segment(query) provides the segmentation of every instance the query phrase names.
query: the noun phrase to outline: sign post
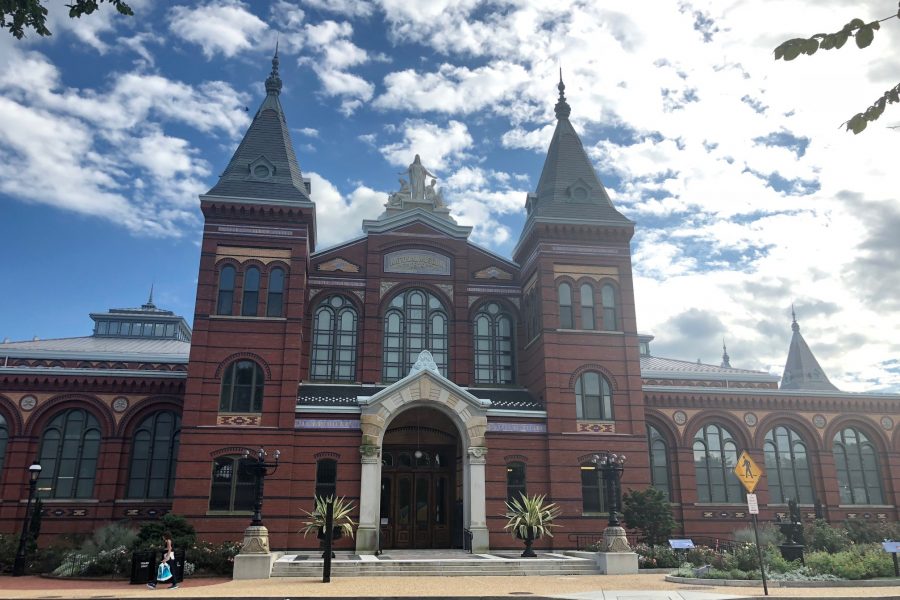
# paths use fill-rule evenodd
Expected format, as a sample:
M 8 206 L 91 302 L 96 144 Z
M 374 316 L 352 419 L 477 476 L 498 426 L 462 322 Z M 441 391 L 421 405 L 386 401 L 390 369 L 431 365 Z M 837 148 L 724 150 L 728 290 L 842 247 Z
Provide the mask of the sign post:
M 748 511 L 751 515 L 753 526 L 763 586 L 765 595 L 768 596 L 767 582 L 761 547 L 759 541 L 757 516 L 759 512 L 757 496 L 753 493 L 756 488 L 763 473 L 762 469 L 756 464 L 746 450 L 741 453 L 734 469 L 734 473 L 744 486 L 747 492 Z
M 892 554 L 893 564 L 894 564 L 895 576 L 900 577 L 900 563 L 898 563 L 898 553 L 900 553 L 900 542 L 894 541 L 885 541 L 882 543 L 884 551 Z

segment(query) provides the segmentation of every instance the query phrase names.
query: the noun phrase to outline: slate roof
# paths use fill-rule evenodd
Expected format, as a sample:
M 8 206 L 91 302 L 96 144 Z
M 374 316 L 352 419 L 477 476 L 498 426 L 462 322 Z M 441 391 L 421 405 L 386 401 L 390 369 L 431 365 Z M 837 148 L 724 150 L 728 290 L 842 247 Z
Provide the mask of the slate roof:
M 312 406 L 333 407 L 340 406 L 353 407 L 357 406 L 357 396 L 371 396 L 383 390 L 387 386 L 339 385 L 317 384 L 304 384 L 299 387 L 298 400 L 298 406 Z M 491 409 L 523 410 L 540 411 L 544 410 L 544 405 L 533 397 L 526 389 L 472 388 L 462 388 L 478 398 L 492 400 Z
M 144 362 L 162 362 L 187 363 L 190 350 L 190 342 L 171 339 L 149 338 L 123 338 L 90 336 L 81 337 L 0 343 L 0 361 L 3 357 L 28 358 L 44 358 L 98 360 L 132 360 Z
M 312 206 L 308 191 L 295 155 L 279 96 L 282 85 L 278 72 L 278 56 L 276 50 L 271 74 L 266 81 L 266 95 L 245 135 L 218 182 L 206 195 L 212 196 L 267 200 L 290 201 Z M 274 173 L 269 177 L 261 179 L 255 177 L 252 168 L 261 161 L 274 169 Z
M 839 391 L 837 387 L 830 382 L 800 332 L 799 325 L 794 317 L 792 324 L 792 335 L 780 389 L 793 390 Z
M 673 373 L 682 373 L 686 375 L 701 375 L 706 374 L 733 375 L 737 378 L 744 376 L 762 376 L 777 380 L 776 376 L 771 375 L 767 372 L 734 368 L 674 359 L 651 356 L 640 356 L 641 372 L 643 376 L 656 372 Z

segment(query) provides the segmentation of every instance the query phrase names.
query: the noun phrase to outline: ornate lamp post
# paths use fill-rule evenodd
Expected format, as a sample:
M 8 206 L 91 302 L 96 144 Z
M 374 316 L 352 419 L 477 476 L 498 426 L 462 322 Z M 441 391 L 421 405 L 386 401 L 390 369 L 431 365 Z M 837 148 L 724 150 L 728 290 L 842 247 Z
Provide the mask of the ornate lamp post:
M 250 527 L 262 527 L 263 525 L 261 512 L 263 501 L 264 480 L 266 476 L 274 473 L 278 468 L 280 456 L 280 450 L 275 450 L 273 454 L 274 463 L 266 463 L 267 453 L 264 448 L 259 448 L 256 453 L 256 461 L 251 461 L 245 466 L 254 474 L 256 481 L 256 499 Z M 243 456 L 244 460 L 249 460 L 251 453 L 249 449 L 245 449 Z
M 604 544 L 606 552 L 630 552 L 624 528 L 620 525 L 618 514 L 621 510 L 620 502 L 621 496 L 621 478 L 625 469 L 626 456 L 608 451 L 604 451 L 594 455 L 592 461 L 597 465 L 597 469 L 602 473 L 606 498 L 607 509 L 609 514 L 608 526 L 604 531 Z
M 29 522 L 31 507 L 34 497 L 38 480 L 42 469 L 41 465 L 35 461 L 29 468 L 29 494 L 18 548 L 14 563 L 12 576 L 21 576 L 25 574 L 26 550 Z

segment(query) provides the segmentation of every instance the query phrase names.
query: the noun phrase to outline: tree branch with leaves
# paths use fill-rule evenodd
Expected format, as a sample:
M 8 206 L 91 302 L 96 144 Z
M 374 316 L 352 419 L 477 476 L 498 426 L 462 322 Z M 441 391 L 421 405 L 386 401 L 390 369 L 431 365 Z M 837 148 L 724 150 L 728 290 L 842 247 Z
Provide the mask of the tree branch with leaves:
M 43 4 L 41 0 L 0 0 L 0 28 L 7 29 L 16 39 L 22 39 L 25 35 L 25 30 L 29 28 L 42 37 L 53 35 L 46 25 L 48 10 Z M 127 16 L 133 16 L 134 12 L 124 0 L 74 0 L 73 4 L 67 4 L 70 18 L 79 18 L 84 15 L 89 15 L 98 9 L 101 3 L 107 2 L 113 5 L 119 14 Z
M 900 17 L 900 5 L 896 14 L 867 23 L 860 19 L 856 18 L 847 23 L 841 30 L 833 33 L 818 33 L 808 38 L 794 38 L 781 43 L 774 51 L 775 60 L 782 59 L 786 61 L 792 61 L 802 54 L 811 56 L 819 50 L 841 49 L 852 36 L 858 49 L 863 49 L 871 45 L 874 39 L 875 31 L 879 30 L 882 22 Z M 873 122 L 881 116 L 887 105 L 900 102 L 900 83 L 887 91 L 863 112 L 858 113 L 843 123 L 847 130 L 859 135 L 866 128 L 869 122 Z

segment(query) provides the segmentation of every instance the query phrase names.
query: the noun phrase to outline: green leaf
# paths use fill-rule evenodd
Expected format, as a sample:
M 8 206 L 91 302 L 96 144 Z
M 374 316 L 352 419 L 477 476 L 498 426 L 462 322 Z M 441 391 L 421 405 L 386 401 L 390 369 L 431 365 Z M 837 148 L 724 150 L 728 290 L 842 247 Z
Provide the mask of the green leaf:
M 825 50 L 829 50 L 835 47 L 835 34 L 829 34 L 825 36 L 820 45 L 821 49 Z
M 858 113 L 847 122 L 847 130 L 851 131 L 855 134 L 859 134 L 865 129 L 867 125 L 867 121 L 865 117 L 862 113 Z
M 857 32 L 855 36 L 856 45 L 861 49 L 868 47 L 872 43 L 874 36 L 873 29 L 869 26 L 862 26 Z
M 803 45 L 803 53 L 811 56 L 816 53 L 819 48 L 819 42 L 815 39 L 808 39 Z
M 864 21 L 858 18 L 854 18 L 848 23 L 844 26 L 843 31 L 850 32 L 854 29 L 863 27 L 865 25 Z
M 839 50 L 846 42 L 849 36 L 849 33 L 842 31 L 835 34 L 835 43 L 834 47 Z
M 802 50 L 802 45 L 798 44 L 791 44 L 785 49 L 783 57 L 785 61 L 789 61 L 793 60 L 799 56 Z

